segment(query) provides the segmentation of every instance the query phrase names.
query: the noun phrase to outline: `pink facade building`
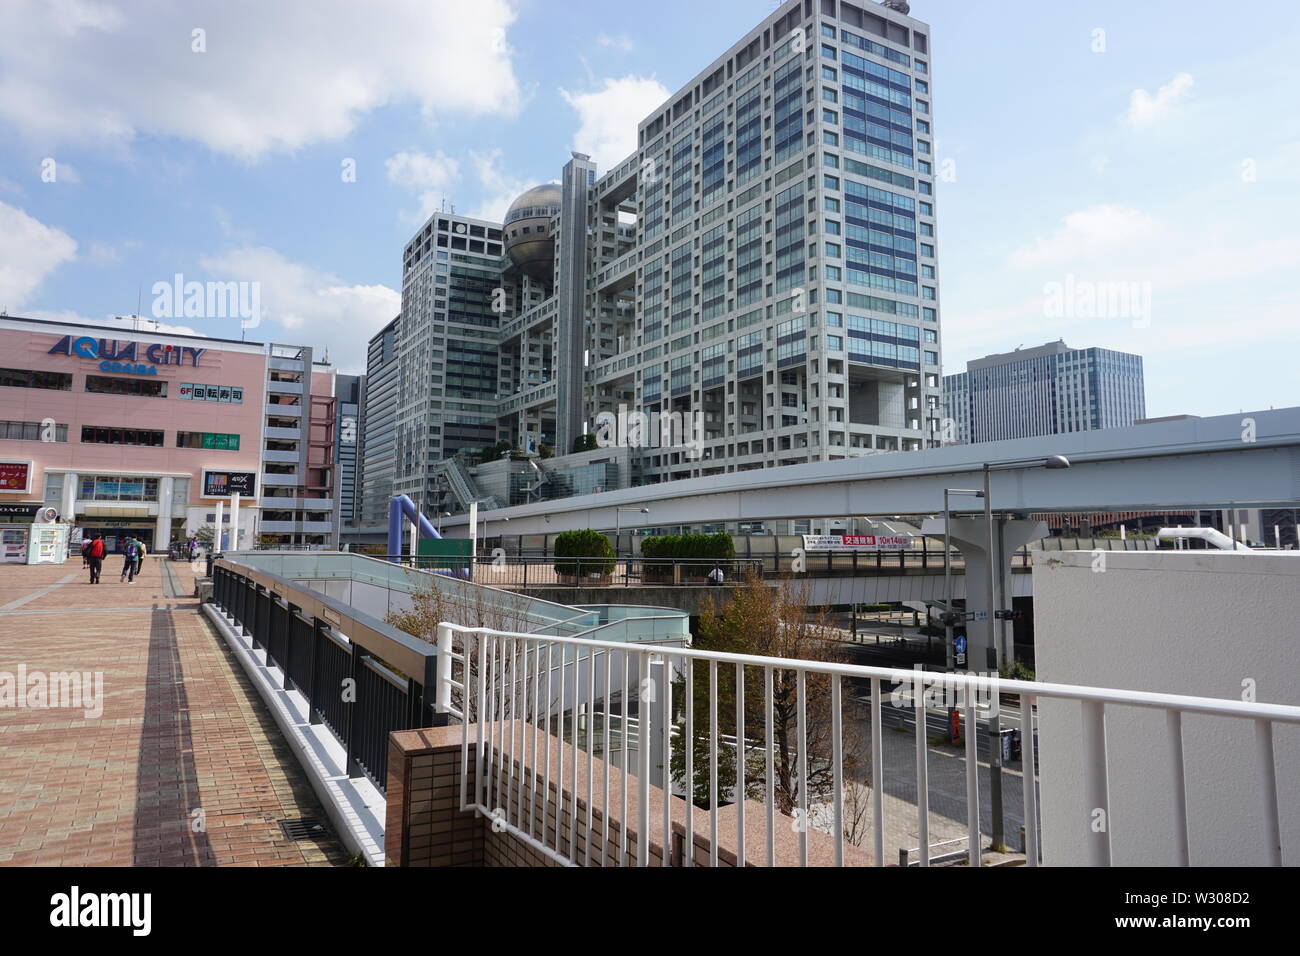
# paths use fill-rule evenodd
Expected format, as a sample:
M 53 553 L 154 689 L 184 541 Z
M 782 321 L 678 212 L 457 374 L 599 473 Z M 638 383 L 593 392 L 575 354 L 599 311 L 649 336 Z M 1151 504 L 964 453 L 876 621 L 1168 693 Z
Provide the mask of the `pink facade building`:
M 220 502 L 227 549 L 261 546 L 337 547 L 336 449 L 333 422 L 334 370 L 312 359 L 311 349 L 0 316 L 0 560 L 19 560 L 24 526 L 49 519 L 69 524 L 74 544 L 82 532 L 103 534 L 113 549 L 124 536 L 139 537 L 156 552 L 214 525 Z M 231 505 L 239 495 L 239 541 L 229 541 Z

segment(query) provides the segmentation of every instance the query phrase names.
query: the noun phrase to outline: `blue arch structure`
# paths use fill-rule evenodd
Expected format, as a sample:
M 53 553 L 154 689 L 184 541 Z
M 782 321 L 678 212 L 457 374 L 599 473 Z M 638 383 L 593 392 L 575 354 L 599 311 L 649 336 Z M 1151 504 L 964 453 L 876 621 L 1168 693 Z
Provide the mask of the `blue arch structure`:
M 424 538 L 441 539 L 442 537 L 427 518 L 421 514 L 409 497 L 403 494 L 394 497 L 390 500 L 388 530 L 388 550 L 389 560 L 395 563 L 400 561 L 403 550 L 403 518 L 417 525 L 419 536 Z

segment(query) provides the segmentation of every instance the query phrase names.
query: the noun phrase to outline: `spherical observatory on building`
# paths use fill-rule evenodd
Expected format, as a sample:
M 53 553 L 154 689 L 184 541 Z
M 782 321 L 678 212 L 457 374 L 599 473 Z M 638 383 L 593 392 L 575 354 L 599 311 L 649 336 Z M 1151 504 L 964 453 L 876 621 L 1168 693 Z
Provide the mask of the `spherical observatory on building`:
M 505 251 L 515 265 L 525 274 L 537 280 L 549 283 L 553 275 L 554 241 L 550 226 L 551 218 L 560 213 L 562 193 L 559 183 L 538 185 L 521 194 L 509 207 L 504 220 Z

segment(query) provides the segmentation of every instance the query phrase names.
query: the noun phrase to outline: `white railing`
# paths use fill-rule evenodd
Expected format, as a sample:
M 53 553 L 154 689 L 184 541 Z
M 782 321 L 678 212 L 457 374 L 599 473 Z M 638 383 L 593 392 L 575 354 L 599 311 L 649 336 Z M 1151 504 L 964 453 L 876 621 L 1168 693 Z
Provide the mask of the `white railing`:
M 566 865 L 591 865 L 591 845 L 599 835 L 602 854 L 610 842 L 610 767 L 617 753 L 621 791 L 618 861 L 628 866 L 628 827 L 637 835 L 635 866 L 649 865 L 650 801 L 641 787 L 636 820 L 627 819 L 629 776 L 662 790 L 662 865 L 696 865 L 695 812 L 676 813 L 685 827 L 685 859 L 672 860 L 673 800 L 666 796 L 696 794 L 695 742 L 707 744 L 709 863 L 718 865 L 719 812 L 726 797 L 761 791 L 766 824 L 765 863 L 776 866 L 776 828 L 798 824 L 797 863 L 808 866 L 811 812 L 830 818 L 834 864 L 845 864 L 846 758 L 843 684 L 846 679 L 870 681 L 870 810 L 874 866 L 886 865 L 883 718 L 886 683 L 902 685 L 888 697 L 914 712 L 917 845 L 909 851 L 930 866 L 927 708 L 936 687 L 944 688 L 964 717 L 968 864 L 982 863 L 976 718 L 998 716 L 1004 696 L 1018 696 L 1022 757 L 1025 863 L 1039 865 L 1035 730 L 1036 698 L 1078 702 L 1082 721 L 1082 764 L 1087 805 L 1111 821 L 1105 718 L 1108 704 L 1164 710 L 1172 770 L 1169 788 L 1177 862 L 1190 863 L 1182 727 L 1184 713 L 1254 721 L 1261 817 L 1269 865 L 1281 866 L 1281 833 L 1272 725 L 1300 723 L 1300 706 L 1003 679 L 993 676 L 886 668 L 507 632 L 439 624 L 436 709 L 462 724 L 461 810 L 473 809 L 549 858 Z M 795 714 L 793 743 L 784 741 L 795 768 L 798 798 L 793 820 L 778 817 L 775 795 L 774 701 Z M 815 681 L 828 696 L 829 748 L 809 743 L 810 682 Z M 707 730 L 696 736 L 694 667 L 707 666 Z M 745 799 L 734 799 L 736 864 L 755 862 L 745 838 Z M 1110 824 L 1092 834 L 1089 865 L 1111 865 Z M 760 725 L 747 727 L 746 685 L 754 674 L 762 675 Z M 810 807 L 810 752 L 814 773 L 829 777 L 829 806 Z M 601 833 L 592 833 L 597 750 L 604 766 Z M 719 716 L 719 674 L 734 673 L 734 713 Z M 566 740 L 572 745 L 567 784 L 571 802 L 567 847 L 562 845 Z M 719 787 L 719 754 L 743 749 L 730 782 Z M 585 832 L 579 821 L 579 762 L 585 759 Z M 552 784 L 558 795 L 553 842 L 547 839 Z M 673 707 L 674 684 L 679 684 L 685 696 L 681 709 Z M 578 833 L 586 832 L 586 853 L 575 853 Z M 753 765 L 761 764 L 761 776 L 746 778 Z M 467 792 L 472 759 L 475 792 Z M 658 770 L 652 772 L 652 753 L 658 749 Z M 635 690 L 636 717 L 627 713 Z

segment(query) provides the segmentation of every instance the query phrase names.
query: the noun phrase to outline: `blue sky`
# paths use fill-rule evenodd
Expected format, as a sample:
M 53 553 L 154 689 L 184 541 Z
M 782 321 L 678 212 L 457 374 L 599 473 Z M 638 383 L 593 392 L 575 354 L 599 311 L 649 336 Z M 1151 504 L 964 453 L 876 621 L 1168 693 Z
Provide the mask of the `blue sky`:
M 554 178 L 573 147 L 593 153 L 604 167 L 631 151 L 637 121 L 773 9 L 770 0 L 691 2 L 390 2 L 342 0 L 166 3 L 161 0 L 7 0 L 0 12 L 0 303 L 11 314 L 103 320 L 153 306 L 152 284 L 173 279 L 260 282 L 262 320 L 248 337 L 321 345 L 344 370 L 360 370 L 367 336 L 398 311 L 401 248 L 422 216 L 445 198 L 463 213 L 497 215 L 522 188 Z M 942 180 L 937 186 L 945 371 L 961 370 L 969 358 L 1055 339 L 1138 351 L 1146 358 L 1148 414 L 1213 414 L 1300 403 L 1300 108 L 1300 13 L 1280 0 L 1235 7 L 1205 2 L 972 3 L 967 0 L 917 0 L 912 14 L 932 25 L 934 121 Z M 1049 289 L 1131 290 L 1135 307 L 1051 310 Z M 202 334 L 239 337 L 238 318 L 172 321 Z

